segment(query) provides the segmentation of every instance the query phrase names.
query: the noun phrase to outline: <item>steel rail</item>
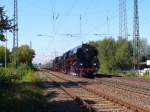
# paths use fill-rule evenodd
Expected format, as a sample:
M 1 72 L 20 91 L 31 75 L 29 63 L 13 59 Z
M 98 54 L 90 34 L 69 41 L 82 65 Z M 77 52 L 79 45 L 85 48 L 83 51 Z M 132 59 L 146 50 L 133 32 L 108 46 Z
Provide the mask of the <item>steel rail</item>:
M 97 95 L 99 95 L 99 96 L 111 101 L 120 105 L 123 106 L 127 107 L 127 108 L 136 112 L 150 112 L 150 110 L 140 107 L 135 105 L 130 102 L 124 101 L 120 99 L 119 99 L 116 97 L 111 96 L 109 95 L 96 90 L 88 87 L 86 87 L 82 84 L 78 84 L 80 87 L 88 91 Z M 72 82 L 72 81 L 67 79 L 63 77 L 61 77 L 53 73 L 50 73 L 57 77 L 65 81 L 68 81 Z M 48 71 L 47 73 L 49 73 Z
M 55 80 L 53 79 L 49 76 L 47 76 L 47 77 L 59 86 L 65 93 L 73 99 L 76 103 L 80 105 L 81 108 L 82 106 L 82 108 L 87 110 L 89 112 L 98 112 L 98 110 L 97 110 L 83 100 L 78 96 L 74 96 L 71 92 L 72 91 L 67 90 L 64 86 Z

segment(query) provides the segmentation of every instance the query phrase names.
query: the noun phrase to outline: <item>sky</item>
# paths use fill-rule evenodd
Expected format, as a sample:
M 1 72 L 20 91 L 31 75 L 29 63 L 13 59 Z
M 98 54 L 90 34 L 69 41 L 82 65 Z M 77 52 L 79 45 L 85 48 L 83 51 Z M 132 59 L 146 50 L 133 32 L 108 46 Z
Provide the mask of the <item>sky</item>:
M 60 55 L 68 50 L 91 40 L 98 40 L 103 39 L 103 36 L 96 36 L 90 35 L 96 33 L 102 34 L 106 34 L 110 33 L 116 40 L 119 30 L 119 13 L 118 8 L 119 10 L 118 1 L 120 0 L 18 0 L 18 14 L 19 22 L 18 20 L 19 28 L 19 46 L 26 44 L 30 45 L 30 40 L 32 43 L 32 48 L 36 51 L 36 56 L 34 60 L 35 63 L 44 63 L 48 61 L 58 55 Z M 149 3 L 150 5 L 150 0 L 139 0 L 139 5 L 140 27 L 140 36 L 147 39 L 150 44 L 149 34 L 150 36 L 150 16 L 149 9 L 150 11 Z M 128 23 L 127 21 L 128 29 L 128 34 L 132 35 L 133 31 L 133 0 L 127 0 L 127 13 Z M 13 18 L 13 0 L 0 0 L 0 5 L 5 6 L 6 14 L 11 18 Z M 12 49 L 13 43 L 12 38 L 13 38 L 12 34 L 8 32 L 8 48 Z M 81 35 L 73 37 L 69 36 L 65 36 L 62 34 L 80 34 L 81 31 Z M 47 35 L 49 36 L 37 36 L 38 34 Z M 53 20 L 53 13 L 55 16 L 55 23 Z M 0 45 L 5 45 L 1 41 Z M 129 39 L 133 38 L 130 35 Z M 79 20 L 81 15 L 81 21 Z M 107 17 L 109 18 L 107 22 Z M 109 31 L 107 30 L 109 26 Z

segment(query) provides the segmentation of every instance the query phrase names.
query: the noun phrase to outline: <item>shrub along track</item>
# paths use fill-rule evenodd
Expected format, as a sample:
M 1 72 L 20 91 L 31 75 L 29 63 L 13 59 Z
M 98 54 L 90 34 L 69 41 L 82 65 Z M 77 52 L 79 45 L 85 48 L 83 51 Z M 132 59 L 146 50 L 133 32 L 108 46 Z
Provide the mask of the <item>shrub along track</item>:
M 58 83 L 58 79 L 60 84 L 61 81 L 61 85 L 63 85 L 65 89 L 69 94 L 73 95 L 72 99 L 80 99 L 79 102 L 79 103 L 83 102 L 82 103 L 86 105 L 87 106 L 82 106 L 88 108 L 89 110 L 100 111 L 105 111 L 103 112 L 110 111 L 114 111 L 118 112 L 123 111 L 129 111 L 144 112 L 148 112 L 150 111 L 146 109 L 133 104 L 128 101 L 118 98 L 118 96 L 114 96 L 111 94 L 109 93 L 113 93 L 111 91 L 107 92 L 108 91 L 103 91 L 103 89 L 98 89 L 96 85 L 86 84 L 87 82 L 85 78 L 78 78 L 61 74 L 62 73 L 57 73 L 53 72 L 49 73 L 47 72 L 49 77 L 54 78 Z M 77 86 L 74 87 L 70 86 L 68 87 L 67 81 Z M 99 91 L 100 90 L 102 91 Z

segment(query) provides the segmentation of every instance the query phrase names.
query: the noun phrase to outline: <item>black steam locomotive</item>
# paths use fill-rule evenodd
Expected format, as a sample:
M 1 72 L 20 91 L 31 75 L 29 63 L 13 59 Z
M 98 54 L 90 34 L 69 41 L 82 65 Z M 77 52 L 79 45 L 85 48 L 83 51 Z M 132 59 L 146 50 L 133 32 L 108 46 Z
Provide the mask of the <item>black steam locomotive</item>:
M 94 75 L 100 67 L 100 66 L 98 58 L 98 52 L 96 48 L 94 46 L 86 44 L 82 44 L 82 45 L 75 48 L 63 54 L 63 56 L 57 57 L 53 60 L 53 68 L 52 68 L 54 71 L 63 72 L 67 74 L 77 75 L 80 76 L 84 76 L 93 77 Z

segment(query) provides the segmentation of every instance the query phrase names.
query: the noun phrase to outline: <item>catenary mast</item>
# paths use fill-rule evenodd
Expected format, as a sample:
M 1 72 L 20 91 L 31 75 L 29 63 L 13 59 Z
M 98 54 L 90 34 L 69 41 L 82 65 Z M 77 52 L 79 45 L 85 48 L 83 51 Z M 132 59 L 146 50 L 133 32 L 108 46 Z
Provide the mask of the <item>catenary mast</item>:
M 134 60 L 133 69 L 135 70 L 136 69 L 136 65 L 139 66 L 140 54 L 140 47 L 139 42 L 140 38 L 139 29 L 139 16 L 138 12 L 139 14 L 138 9 L 138 0 L 134 0 L 134 13 L 133 28 L 133 54 Z
M 128 34 L 127 21 L 127 17 L 126 4 L 126 0 L 119 0 L 119 38 L 126 38 L 127 39 L 128 38 Z
M 14 61 L 16 65 L 17 68 L 18 64 L 18 57 L 16 51 L 16 50 L 18 47 L 18 0 L 14 0 L 14 18 L 13 22 L 14 20 L 13 25 L 14 25 L 13 32 L 13 48 L 14 52 L 13 50 L 14 56 Z

